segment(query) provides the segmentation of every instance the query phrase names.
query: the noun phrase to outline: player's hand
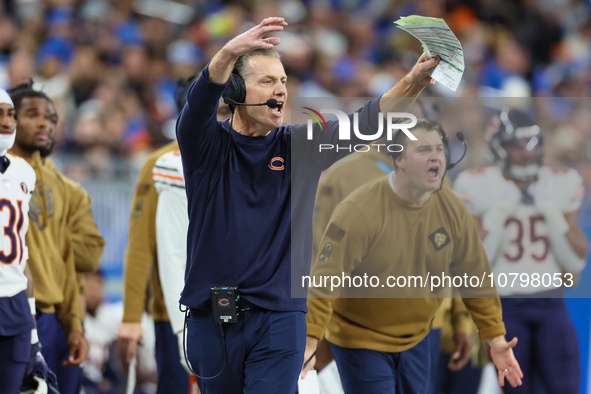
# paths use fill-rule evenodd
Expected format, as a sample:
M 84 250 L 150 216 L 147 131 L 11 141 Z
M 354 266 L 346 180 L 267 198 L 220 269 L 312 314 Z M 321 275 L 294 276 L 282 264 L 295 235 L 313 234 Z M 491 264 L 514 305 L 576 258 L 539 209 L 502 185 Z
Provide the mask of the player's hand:
M 120 361 L 125 372 L 127 372 L 129 368 L 129 364 L 134 355 L 136 354 L 138 345 L 140 344 L 143 338 L 143 334 L 142 327 L 140 322 L 122 322 L 118 329 L 118 336 L 117 345 Z
M 457 371 L 463 368 L 467 363 L 470 359 L 474 342 L 471 334 L 463 333 L 458 333 L 454 335 L 456 346 L 448 364 L 448 368 L 452 371 Z
M 36 389 L 38 388 L 38 378 L 44 381 L 49 385 L 57 389 L 57 378 L 55 374 L 47 365 L 42 355 L 40 342 L 34 343 L 31 348 L 31 356 L 26 368 L 21 388 L 21 391 L 26 391 Z
M 498 380 L 501 387 L 504 387 L 505 378 L 513 387 L 521 386 L 522 382 L 523 374 L 520 368 L 519 364 L 515 358 L 512 348 L 519 342 L 515 336 L 509 343 L 505 340 L 504 336 L 498 336 L 488 341 L 490 348 L 490 354 L 493 362 L 498 372 Z
M 82 363 L 86 359 L 89 349 L 88 343 L 81 332 L 69 332 L 67 339 L 67 343 L 69 348 L 69 352 L 68 359 L 62 362 L 62 365 L 67 366 L 76 366 Z
M 316 355 L 312 356 L 317 349 L 318 345 L 318 339 L 308 336 L 307 337 L 306 342 L 306 346 L 304 358 L 304 363 L 302 367 L 301 378 L 304 379 L 309 371 L 313 370 L 315 365 L 316 359 Z M 307 364 L 305 363 L 310 360 Z
M 193 373 L 189 367 L 188 362 L 187 364 L 188 356 L 188 354 L 186 359 L 185 357 L 185 346 L 183 342 L 184 335 L 184 331 L 182 331 L 177 334 L 177 338 L 179 353 L 179 360 L 182 366 L 189 375 L 193 375 Z
M 409 82 L 413 84 L 417 84 L 423 87 L 430 85 L 434 85 L 436 81 L 429 75 L 434 68 L 438 65 L 441 59 L 439 55 L 438 55 L 431 59 L 430 60 L 424 52 L 419 58 L 417 62 L 410 71 L 407 75 Z
M 287 24 L 284 18 L 280 17 L 270 17 L 265 19 L 260 23 L 247 31 L 230 40 L 222 49 L 235 58 L 253 49 L 262 48 L 269 49 L 280 43 L 280 39 L 276 37 L 262 38 L 268 33 L 282 31 Z

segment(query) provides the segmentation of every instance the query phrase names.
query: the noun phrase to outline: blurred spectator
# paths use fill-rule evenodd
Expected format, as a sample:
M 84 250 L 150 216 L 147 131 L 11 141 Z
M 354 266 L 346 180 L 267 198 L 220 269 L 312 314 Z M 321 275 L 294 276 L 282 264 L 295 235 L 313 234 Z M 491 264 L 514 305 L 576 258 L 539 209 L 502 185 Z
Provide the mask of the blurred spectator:
M 466 74 L 457 95 L 487 95 L 504 96 L 535 95 L 588 96 L 591 89 L 591 4 L 582 0 L 558 0 L 518 2 L 507 0 L 470 1 L 369 2 L 336 0 L 326 1 L 296 0 L 242 2 L 205 0 L 196 3 L 187 1 L 31 0 L 8 3 L 0 15 L 0 86 L 14 85 L 35 74 L 35 80 L 55 101 L 61 118 L 73 127 L 59 132 L 57 144 L 61 153 L 85 153 L 97 158 L 88 161 L 87 167 L 108 168 L 104 162 L 118 157 L 138 159 L 169 140 L 161 126 L 176 117 L 174 84 L 177 79 L 196 73 L 227 38 L 251 26 L 252 22 L 273 14 L 285 14 L 290 20 L 290 30 L 281 34 L 284 63 L 294 81 L 292 91 L 308 97 L 325 96 L 365 96 L 382 94 L 384 87 L 399 79 L 422 51 L 418 41 L 397 29 L 392 22 L 402 15 L 417 14 L 444 18 L 463 43 L 466 59 Z M 449 91 L 436 87 L 429 94 L 452 95 Z M 85 171 L 89 176 L 98 172 L 90 168 Z
M 116 350 L 113 345 L 117 335 L 117 328 L 122 315 L 122 303 L 111 304 L 103 302 L 103 277 L 101 272 L 85 274 L 86 280 L 85 296 L 87 312 L 84 322 L 86 334 L 90 349 L 83 371 L 83 389 L 86 394 L 111 394 L 123 392 L 126 382 L 126 378 L 116 356 L 112 354 Z M 147 394 L 155 392 L 156 372 L 153 323 L 146 313 L 142 322 L 144 337 L 137 358 L 137 377 L 136 394 Z

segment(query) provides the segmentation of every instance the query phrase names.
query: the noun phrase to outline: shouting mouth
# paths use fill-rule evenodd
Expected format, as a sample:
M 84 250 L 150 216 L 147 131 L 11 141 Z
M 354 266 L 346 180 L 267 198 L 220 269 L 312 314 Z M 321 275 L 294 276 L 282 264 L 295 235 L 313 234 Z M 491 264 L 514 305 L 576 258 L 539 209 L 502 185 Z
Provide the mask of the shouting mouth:
M 269 108 L 269 111 L 275 115 L 282 115 L 283 113 L 283 107 L 284 103 L 278 101 L 278 105 L 277 106 L 273 108 Z
M 434 179 L 438 179 L 440 170 L 439 166 L 433 166 L 429 168 L 427 172 L 429 178 Z

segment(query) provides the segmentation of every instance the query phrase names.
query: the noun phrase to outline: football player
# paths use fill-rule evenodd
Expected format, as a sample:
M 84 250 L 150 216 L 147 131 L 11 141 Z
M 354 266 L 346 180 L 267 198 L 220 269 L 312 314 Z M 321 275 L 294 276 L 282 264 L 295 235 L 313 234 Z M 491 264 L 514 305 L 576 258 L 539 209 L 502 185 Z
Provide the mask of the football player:
M 34 169 L 37 176 L 35 191 L 30 204 L 30 225 L 26 240 L 29 251 L 29 263 L 35 283 L 34 291 L 37 311 L 36 318 L 43 355 L 51 369 L 57 373 L 62 393 L 77 393 L 80 388 L 82 372 L 80 365 L 87 355 L 88 347 L 82 328 L 82 310 L 77 272 L 90 272 L 97 269 L 105 242 L 94 221 L 91 210 L 91 200 L 87 192 L 78 184 L 57 171 L 54 163 L 47 157 L 53 146 L 53 135 L 57 126 L 58 116 L 53 102 L 45 93 L 32 89 L 32 81 L 12 88 L 10 92 L 17 114 L 17 129 L 15 142 L 11 152 L 25 159 Z
M 487 124 L 487 137 L 497 165 L 465 171 L 458 176 L 454 186 L 455 193 L 463 200 L 475 219 L 494 272 L 499 293 L 502 297 L 503 316 L 508 336 L 519 336 L 519 345 L 514 352 L 521 365 L 525 377 L 522 386 L 517 388 L 505 387 L 505 393 L 533 393 L 532 378 L 537 375 L 549 393 L 578 393 L 580 382 L 580 368 L 576 332 L 563 297 L 562 286 L 573 286 L 574 276 L 582 270 L 588 248 L 577 218 L 584 191 L 581 178 L 575 170 L 566 168 L 553 168 L 543 165 L 543 131 L 534 119 L 526 111 L 505 109 L 493 116 Z
M 11 99 L 5 90 L 0 89 L 0 176 L 2 180 L 0 187 L 0 224 L 4 229 L 0 247 L 0 313 L 0 393 L 17 393 L 24 381 L 25 388 L 38 386 L 33 376 L 44 379 L 51 380 L 52 384 L 56 384 L 54 375 L 48 369 L 40 353 L 40 344 L 34 319 L 35 311 L 35 300 L 32 293 L 32 282 L 27 263 L 28 259 L 28 251 L 25 239 L 29 224 L 28 214 L 30 201 L 34 190 L 36 177 L 33 168 L 24 160 L 7 153 L 14 143 L 16 134 L 16 111 Z

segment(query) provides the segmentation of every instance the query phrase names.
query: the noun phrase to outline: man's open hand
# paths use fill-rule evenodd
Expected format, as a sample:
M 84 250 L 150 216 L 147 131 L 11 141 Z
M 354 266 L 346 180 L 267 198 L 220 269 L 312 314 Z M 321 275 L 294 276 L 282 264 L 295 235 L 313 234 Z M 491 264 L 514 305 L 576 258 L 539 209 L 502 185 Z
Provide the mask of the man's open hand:
M 508 343 L 503 336 L 500 336 L 488 341 L 491 348 L 490 353 L 493 362 L 498 372 L 498 380 L 501 387 L 503 387 L 505 378 L 514 387 L 521 386 L 522 382 L 523 374 L 513 352 L 512 348 L 516 346 L 517 342 L 517 337 L 514 338 Z
M 235 57 L 237 57 L 251 50 L 259 48 L 269 49 L 272 48 L 280 43 L 280 39 L 276 37 L 262 38 L 268 33 L 282 31 L 287 24 L 284 18 L 280 17 L 270 17 L 265 19 L 260 23 L 247 31 L 239 35 L 231 40 L 224 46 L 223 50 Z

